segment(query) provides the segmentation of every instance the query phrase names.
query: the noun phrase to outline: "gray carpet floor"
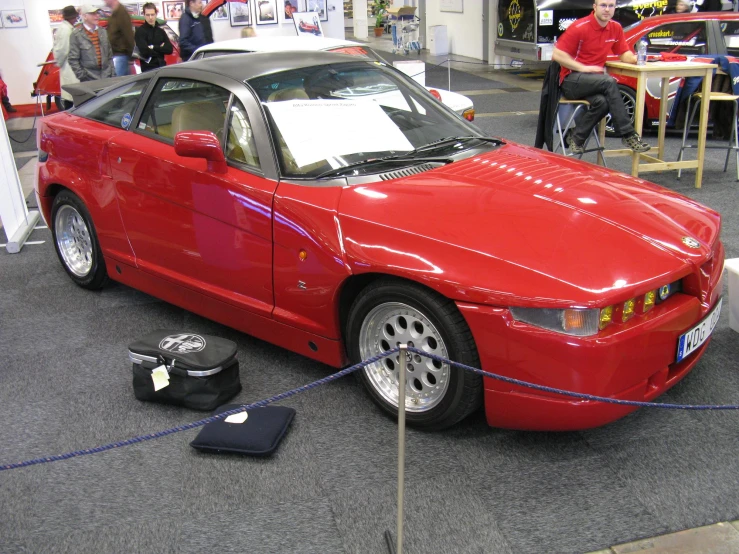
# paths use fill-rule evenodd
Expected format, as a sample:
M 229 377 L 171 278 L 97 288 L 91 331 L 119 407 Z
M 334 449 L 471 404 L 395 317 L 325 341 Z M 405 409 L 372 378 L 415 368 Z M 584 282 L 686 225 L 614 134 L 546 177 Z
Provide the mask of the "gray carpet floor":
M 396 424 L 377 410 L 355 379 L 351 377 L 282 402 L 297 409 L 295 420 L 274 458 L 260 459 L 200 454 L 187 445 L 198 431 L 190 431 L 143 444 L 83 458 L 0 473 L 0 552 L 224 552 L 385 553 L 383 531 L 395 526 Z M 737 413 L 678 412 L 644 408 L 618 422 L 594 431 L 570 433 L 525 433 L 490 429 L 480 412 L 448 431 L 433 434 L 409 430 L 406 484 L 406 551 L 410 553 L 548 553 L 585 552 L 636 539 L 739 517 L 739 478 L 737 474 Z M 202 414 L 181 408 L 140 403 L 133 397 L 126 345 L 150 330 L 169 326 L 223 336 L 238 343 L 244 389 L 236 401 L 254 401 L 325 376 L 332 369 L 227 328 L 115 283 L 97 293 L 74 287 L 56 259 L 49 230 L 41 228 L 30 237 L 45 243 L 27 246 L 20 255 L 0 255 L 0 464 L 90 447 L 198 419 Z M 728 311 L 725 307 L 710 348 L 692 374 L 659 400 L 667 403 L 739 403 L 739 336 L 728 328 Z M 723 154 L 710 151 L 702 190 L 692 188 L 691 172 L 678 181 L 674 172 L 649 175 L 652 180 L 719 210 L 725 216 L 722 235 L 729 257 L 739 257 L 739 191 L 732 163 L 728 174 L 722 173 Z M 531 145 L 537 116 L 480 118 L 477 124 L 488 133 Z M 491 94 L 490 110 L 507 112 L 515 96 Z M 677 157 L 677 139 L 669 138 L 668 158 Z M 626 159 L 617 159 L 614 167 L 626 170 Z

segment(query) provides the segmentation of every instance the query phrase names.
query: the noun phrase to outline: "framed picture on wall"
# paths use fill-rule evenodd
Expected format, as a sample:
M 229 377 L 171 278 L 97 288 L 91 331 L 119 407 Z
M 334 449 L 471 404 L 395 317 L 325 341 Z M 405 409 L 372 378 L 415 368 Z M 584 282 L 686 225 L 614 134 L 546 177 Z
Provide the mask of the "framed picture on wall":
M 27 22 L 26 17 L 25 10 L 5 10 L 0 12 L 0 16 L 2 19 L 4 29 L 5 28 L 18 28 L 27 27 Z
M 158 2 L 150 2 L 154 4 L 157 11 L 157 17 L 160 18 L 164 18 L 161 2 L 157 1 Z M 148 2 L 138 2 L 137 5 L 139 10 L 139 14 L 143 16 L 144 12 L 143 5 Z
M 51 26 L 57 25 L 64 21 L 63 14 L 62 16 L 63 9 L 54 9 L 52 10 L 48 10 L 49 19 Z
M 300 11 L 299 9 L 298 0 L 284 0 L 284 14 L 285 22 L 289 22 L 293 20 L 293 14 Z
M 278 22 L 277 15 L 277 0 L 255 0 L 255 10 L 256 22 L 258 25 L 271 24 L 275 24 Z
M 243 2 L 230 2 L 230 7 L 229 11 L 230 17 L 230 22 L 231 26 L 242 26 L 251 25 L 250 2 L 241 3 Z
M 138 4 L 123 4 L 124 7 L 130 16 L 137 16 L 141 14 Z
M 440 0 L 439 8 L 441 12 L 448 12 L 463 13 L 463 0 Z
M 316 12 L 293 12 L 293 19 L 298 36 L 323 36 L 322 30 L 318 13 Z
M 229 20 L 229 11 L 228 9 L 229 1 L 216 9 L 210 16 L 210 20 Z
M 166 0 L 162 2 L 163 14 L 162 14 L 165 20 L 179 20 L 184 12 L 185 10 L 185 1 L 166 1 Z
M 327 6 L 327 0 L 302 0 L 303 4 L 301 11 L 306 12 L 314 12 L 319 14 L 319 21 L 328 21 Z

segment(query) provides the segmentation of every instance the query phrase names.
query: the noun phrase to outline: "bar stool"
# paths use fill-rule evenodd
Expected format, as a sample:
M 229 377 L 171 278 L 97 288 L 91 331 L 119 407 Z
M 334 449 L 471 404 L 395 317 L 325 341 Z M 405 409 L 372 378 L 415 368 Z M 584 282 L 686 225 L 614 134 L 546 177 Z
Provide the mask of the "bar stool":
M 581 109 L 587 110 L 590 105 L 588 101 L 583 99 L 575 100 L 570 100 L 560 97 L 558 104 L 556 118 L 556 131 L 559 135 L 559 146 L 555 146 L 554 152 L 561 148 L 564 155 L 573 156 L 573 154 L 567 154 L 567 150 L 565 142 L 565 135 L 572 125 Z M 601 145 L 598 133 L 598 126 L 596 125 L 592 132 L 590 137 L 585 141 L 585 151 L 577 156 L 580 160 L 583 154 L 591 152 L 602 152 L 605 148 Z M 597 144 L 596 148 L 588 149 L 587 146 L 592 136 Z M 564 106 L 571 110 L 569 117 L 563 113 L 562 106 Z M 566 125 L 562 125 L 563 115 L 566 120 Z M 605 158 L 601 156 L 605 168 Z
M 737 165 L 737 180 L 739 180 L 739 130 L 737 126 L 738 105 L 739 95 L 733 95 L 728 93 L 714 92 L 709 92 L 708 102 L 733 102 L 733 124 L 731 134 L 726 146 L 716 145 L 706 145 L 705 148 L 722 149 L 726 149 L 727 153 L 723 172 L 727 172 L 729 157 L 732 150 L 735 152 Z M 683 160 L 684 149 L 695 148 L 698 146 L 686 144 L 688 133 L 702 100 L 702 93 L 698 92 L 689 97 L 686 110 L 689 115 L 685 125 L 682 142 L 678 158 L 678 162 Z M 681 176 L 682 168 L 678 172 L 678 180 Z M 691 101 L 695 99 L 692 111 L 691 110 Z

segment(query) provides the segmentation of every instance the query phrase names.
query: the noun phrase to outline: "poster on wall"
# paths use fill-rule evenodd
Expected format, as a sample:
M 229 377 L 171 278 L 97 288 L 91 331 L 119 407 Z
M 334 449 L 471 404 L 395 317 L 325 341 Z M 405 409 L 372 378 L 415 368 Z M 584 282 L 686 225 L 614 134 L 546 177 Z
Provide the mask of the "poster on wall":
M 322 29 L 320 23 L 319 14 L 315 12 L 293 12 L 293 19 L 298 36 L 304 36 L 308 35 L 315 36 L 323 36 Z
M 4 28 L 18 28 L 27 27 L 27 22 L 25 12 L 25 10 L 5 10 L 0 12 L 0 16 L 2 19 Z
M 52 26 L 60 24 L 64 21 L 63 14 L 63 9 L 55 9 L 53 10 L 48 10 L 49 21 Z
M 327 0 L 302 0 L 304 5 L 301 11 L 308 12 L 315 12 L 319 14 L 320 21 L 328 21 L 327 6 Z
M 229 20 L 229 12 L 228 7 L 229 3 L 228 2 L 217 8 L 214 12 L 211 13 L 210 17 L 211 21 L 216 20 Z
M 448 12 L 463 13 L 463 0 L 440 0 L 440 12 Z
M 255 7 L 256 5 L 256 23 L 260 25 L 269 24 L 274 24 L 278 22 L 277 15 L 277 0 L 256 0 Z
M 163 10 L 163 16 L 165 20 L 179 20 L 184 12 L 185 10 L 185 2 L 181 1 L 168 1 L 166 0 L 162 2 Z
M 298 0 L 284 0 L 284 4 L 285 22 L 287 22 L 293 19 L 293 14 L 299 11 Z
M 129 14 L 131 16 L 136 16 L 140 15 L 140 10 L 138 4 L 123 4 L 125 9 Z
M 157 13 L 157 17 L 162 18 L 163 18 L 162 11 L 162 7 L 161 2 L 150 2 L 153 3 L 156 9 Z M 147 2 L 138 2 L 137 7 L 138 5 L 139 14 L 143 16 L 144 12 L 144 8 L 143 7 Z
M 231 2 L 229 13 L 230 13 L 230 23 L 232 27 L 237 26 L 242 26 L 251 25 L 251 16 L 249 2 L 244 3 L 238 2 Z

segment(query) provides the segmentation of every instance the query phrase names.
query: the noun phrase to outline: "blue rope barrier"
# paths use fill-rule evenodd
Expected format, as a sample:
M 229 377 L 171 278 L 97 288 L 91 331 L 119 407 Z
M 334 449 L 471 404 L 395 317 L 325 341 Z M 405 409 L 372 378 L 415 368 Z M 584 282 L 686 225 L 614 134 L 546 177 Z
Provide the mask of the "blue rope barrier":
M 21 462 L 8 464 L 0 466 L 0 472 L 34 465 L 59 461 L 102 452 L 164 437 L 176 433 L 197 428 L 246 410 L 262 407 L 334 381 L 395 353 L 399 352 L 398 348 L 392 350 L 373 357 L 323 378 L 302 386 L 250 404 L 246 404 L 230 410 L 200 420 L 146 435 L 141 435 L 117 442 L 104 445 L 89 449 L 79 450 L 73 452 L 28 460 Z
M 160 438 L 183 431 L 194 429 L 244 411 L 266 406 L 339 379 L 356 371 L 399 352 L 400 348 L 394 348 L 323 378 L 302 386 L 250 404 L 245 404 L 231 410 L 193 422 L 150 434 L 133 437 L 125 440 L 96 447 L 62 454 L 28 460 L 22 462 L 0 465 L 0 471 L 4 471 L 64 460 L 102 452 Z M 624 400 L 568 391 L 544 385 L 539 385 L 489 372 L 435 355 L 413 347 L 408 347 L 407 351 L 486 377 L 536 390 L 558 394 L 584 400 L 627 406 L 687 410 L 739 410 L 739 405 L 690 405 Z
M 564 395 L 580 399 L 627 406 L 691 410 L 739 410 L 739 405 L 688 405 L 639 401 L 625 400 L 574 392 L 547 386 L 535 384 L 509 377 L 499 375 L 428 353 L 413 347 L 408 347 L 407 350 L 434 360 L 470 371 L 480 375 L 508 383 L 522 386 L 536 390 Z

